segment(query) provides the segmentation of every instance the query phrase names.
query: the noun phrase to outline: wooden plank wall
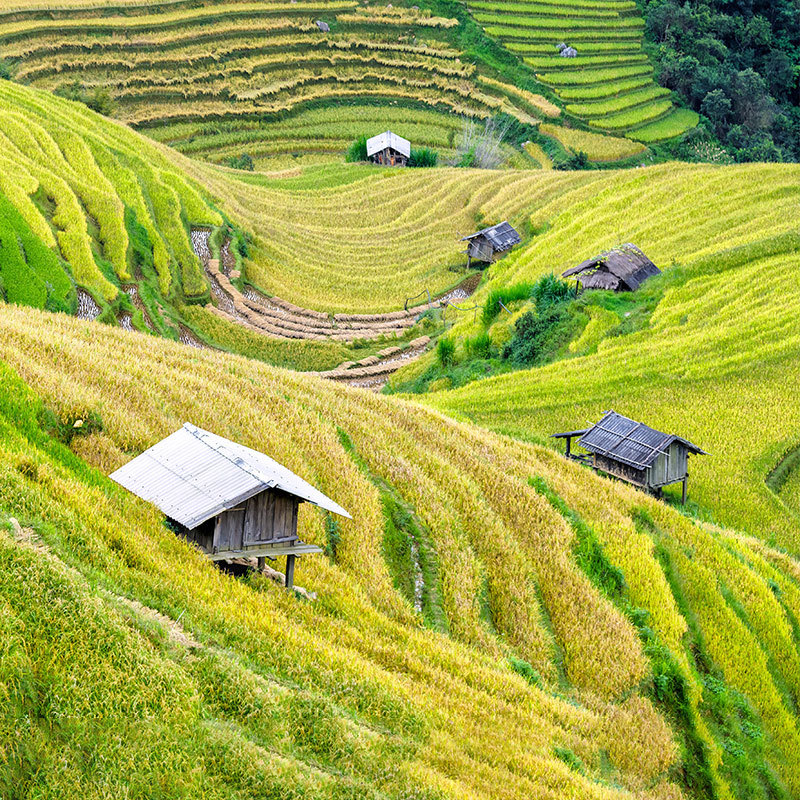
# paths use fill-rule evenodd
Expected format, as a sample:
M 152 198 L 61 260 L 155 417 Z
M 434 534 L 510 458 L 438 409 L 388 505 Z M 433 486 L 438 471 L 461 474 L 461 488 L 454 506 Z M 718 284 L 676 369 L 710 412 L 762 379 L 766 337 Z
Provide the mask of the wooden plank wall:
M 228 510 L 217 516 L 214 540 L 214 548 L 217 553 L 229 550 L 238 550 L 242 549 L 245 512 L 245 504 Z
M 646 485 L 647 478 L 645 470 L 640 470 L 610 458 L 595 454 L 594 457 L 594 466 L 598 469 L 632 483 L 642 486 Z
M 294 496 L 275 490 L 269 490 L 248 500 L 245 515 L 243 545 L 247 546 L 269 542 L 287 541 L 297 538 L 297 516 L 299 503 Z

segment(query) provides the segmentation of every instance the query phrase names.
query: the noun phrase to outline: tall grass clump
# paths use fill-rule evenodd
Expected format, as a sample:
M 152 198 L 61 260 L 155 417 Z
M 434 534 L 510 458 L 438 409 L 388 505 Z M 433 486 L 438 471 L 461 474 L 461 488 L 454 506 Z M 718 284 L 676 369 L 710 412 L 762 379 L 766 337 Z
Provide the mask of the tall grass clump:
M 366 134 L 361 134 L 349 147 L 346 154 L 346 162 L 365 162 L 368 160 L 367 149 L 367 138 Z
M 508 129 L 508 123 L 501 123 L 489 117 L 482 126 L 478 123 L 472 120 L 465 122 L 464 126 L 455 143 L 455 156 L 453 160 L 453 164 L 460 167 L 471 167 L 483 169 L 496 169 L 503 163 L 504 159 L 502 148 L 503 141 Z
M 408 167 L 435 167 L 438 163 L 438 153 L 430 147 L 425 147 L 421 148 L 412 148 L 408 162 Z
M 455 362 L 455 344 L 451 339 L 442 337 L 438 340 L 436 348 L 436 356 L 439 363 L 442 367 L 452 366 Z
M 482 313 L 482 319 L 485 324 L 490 324 L 500 312 L 503 306 L 517 301 L 530 299 L 535 284 L 528 282 L 521 282 L 501 288 L 490 290 L 484 305 Z

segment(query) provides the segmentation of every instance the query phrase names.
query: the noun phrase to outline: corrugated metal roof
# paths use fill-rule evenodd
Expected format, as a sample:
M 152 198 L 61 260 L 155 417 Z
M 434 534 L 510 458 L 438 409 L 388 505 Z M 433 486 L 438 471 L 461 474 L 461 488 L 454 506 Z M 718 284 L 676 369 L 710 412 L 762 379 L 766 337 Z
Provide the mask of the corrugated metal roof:
M 190 530 L 222 512 L 269 488 L 279 489 L 334 513 L 350 518 L 350 513 L 282 465 L 262 453 L 186 423 L 183 427 L 111 474 L 111 478 L 138 496 L 154 504 L 167 516 L 177 521 Z
M 390 131 L 386 131 L 368 139 L 366 144 L 368 157 L 369 157 L 389 147 L 395 150 L 405 156 L 410 158 L 411 146 L 411 142 L 397 135 Z
M 493 226 L 488 227 L 468 236 L 462 238 L 462 241 L 468 241 L 480 236 L 485 237 L 493 247 L 495 251 L 504 251 L 521 242 L 521 238 L 517 231 L 510 225 L 508 221 L 504 221 Z
M 579 444 L 588 451 L 609 457 L 639 469 L 643 469 L 651 465 L 661 452 L 665 451 L 673 442 L 678 441 L 684 444 L 691 453 L 706 454 L 703 450 L 685 439 L 676 435 L 663 433 L 626 417 L 613 411 L 608 411 L 600 421 L 589 429 L 579 440 Z

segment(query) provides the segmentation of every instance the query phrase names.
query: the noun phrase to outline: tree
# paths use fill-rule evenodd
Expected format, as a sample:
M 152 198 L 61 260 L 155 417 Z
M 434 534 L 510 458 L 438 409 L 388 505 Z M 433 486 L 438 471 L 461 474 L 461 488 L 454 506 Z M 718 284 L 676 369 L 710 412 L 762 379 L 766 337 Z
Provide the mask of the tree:
M 764 69 L 764 76 L 768 83 L 770 93 L 777 98 L 788 99 L 790 94 L 796 83 L 795 68 L 790 57 L 785 52 L 773 52 L 766 62 Z
M 722 90 L 718 89 L 707 93 L 701 104 L 701 112 L 711 120 L 718 134 L 722 131 L 732 112 L 732 103 Z
M 114 104 L 110 92 L 105 87 L 96 87 L 90 97 L 84 101 L 88 107 L 97 112 L 106 116 L 110 116 L 113 112 L 114 108 Z
M 737 119 L 750 131 L 767 130 L 771 125 L 773 116 L 772 105 L 763 76 L 751 68 L 737 72 L 734 84 L 734 100 Z

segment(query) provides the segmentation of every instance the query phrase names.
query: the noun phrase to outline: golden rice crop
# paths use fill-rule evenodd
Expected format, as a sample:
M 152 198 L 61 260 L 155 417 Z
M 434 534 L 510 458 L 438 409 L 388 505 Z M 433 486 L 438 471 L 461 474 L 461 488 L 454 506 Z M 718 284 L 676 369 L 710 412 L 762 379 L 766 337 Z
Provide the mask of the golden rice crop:
M 335 724 L 317 758 L 333 759 L 350 779 L 397 790 L 410 780 L 454 798 L 576 795 L 601 799 L 623 795 L 599 777 L 605 751 L 617 784 L 645 797 L 682 796 L 668 776 L 680 752 L 664 709 L 647 697 L 650 665 L 629 618 L 589 580 L 573 559 L 574 533 L 527 479 L 538 475 L 591 527 L 612 563 L 623 571 L 631 603 L 647 612 L 648 626 L 672 654 L 689 687 L 700 683 L 690 650 L 684 650 L 687 607 L 724 679 L 751 702 L 770 742 L 765 756 L 788 786 L 794 787 L 795 719 L 765 663 L 770 659 L 790 671 L 793 657 L 786 647 L 786 611 L 771 596 L 768 580 L 796 581 L 800 568 L 793 559 L 752 570 L 753 549 L 743 539 L 696 524 L 642 494 L 596 476 L 544 448 L 505 439 L 403 401 L 362 393 L 233 357 L 11 306 L 0 317 L 0 358 L 19 372 L 61 420 L 99 411 L 104 431 L 79 449 L 92 462 L 111 465 L 157 440 L 187 419 L 270 453 L 346 506 L 355 519 L 342 522 L 336 561 L 319 556 L 302 560 L 297 580 L 319 594 L 316 603 L 297 603 L 278 589 L 227 579 L 165 529 L 153 509 L 6 428 L 1 457 L 0 503 L 7 513 L 51 522 L 58 537 L 41 528 L 46 542 L 60 554 L 80 553 L 79 566 L 107 576 L 116 590 L 176 619 L 199 644 L 198 659 L 234 659 L 215 680 L 209 702 L 245 731 L 268 722 L 261 704 L 269 702 L 256 673 L 278 679 L 292 698 L 312 688 L 318 697 L 335 697 L 334 720 L 346 713 L 352 738 Z M 377 487 L 360 465 L 395 489 L 429 530 L 439 564 L 450 636 L 424 630 L 413 607 L 393 589 L 381 552 L 382 513 Z M 541 668 L 538 690 L 511 673 L 502 657 L 522 652 Z M 691 690 L 696 728 L 715 766 L 721 744 L 698 716 L 708 712 L 700 692 Z M 304 506 L 300 526 L 305 540 L 324 544 L 323 515 Z M 742 621 L 709 586 L 724 579 L 746 609 Z M 412 748 L 389 755 L 381 743 L 386 735 L 416 742 Z M 197 673 L 178 667 L 169 687 L 185 680 L 208 693 Z M 555 748 L 579 758 L 589 780 L 560 761 Z M 655 552 L 657 545 L 673 555 L 669 581 Z M 19 397 L 21 389 L 3 372 L 4 398 Z M 240 700 L 218 704 L 234 678 Z M 294 747 L 281 751 L 296 769 L 304 751 Z M 642 510 L 653 520 L 653 533 L 638 526 Z M 112 676 L 99 670 L 98 688 Z M 344 433 L 360 463 L 341 442 Z M 726 797 L 725 778 L 714 772 Z M 300 779 L 290 771 L 287 788 Z M 672 595 L 682 589 L 681 607 Z
M 640 143 L 622 138 L 603 135 L 561 126 L 544 125 L 539 127 L 541 132 L 556 139 L 568 150 L 574 153 L 585 152 L 590 161 L 614 161 L 631 157 L 643 152 L 646 148 Z
M 430 399 L 438 407 L 460 413 L 497 429 L 543 440 L 554 431 L 571 429 L 610 407 L 703 444 L 712 456 L 693 459 L 690 494 L 727 524 L 776 540 L 793 551 L 799 542 L 797 518 L 765 484 L 768 473 L 797 444 L 790 432 L 798 416 L 791 389 L 797 379 L 795 314 L 800 298 L 794 288 L 779 286 L 772 276 L 796 260 L 798 247 L 792 210 L 797 204 L 797 169 L 752 165 L 728 170 L 667 166 L 620 174 L 589 192 L 577 188 L 546 200 L 530 215 L 536 227 L 548 226 L 531 244 L 497 265 L 491 289 L 569 267 L 620 242 L 636 242 L 673 280 L 645 327 L 632 335 L 604 339 L 594 354 L 481 382 Z M 506 199 L 498 195 L 483 207 L 485 212 Z M 694 191 L 695 181 L 701 182 L 705 192 Z M 458 329 L 472 333 L 466 321 Z

